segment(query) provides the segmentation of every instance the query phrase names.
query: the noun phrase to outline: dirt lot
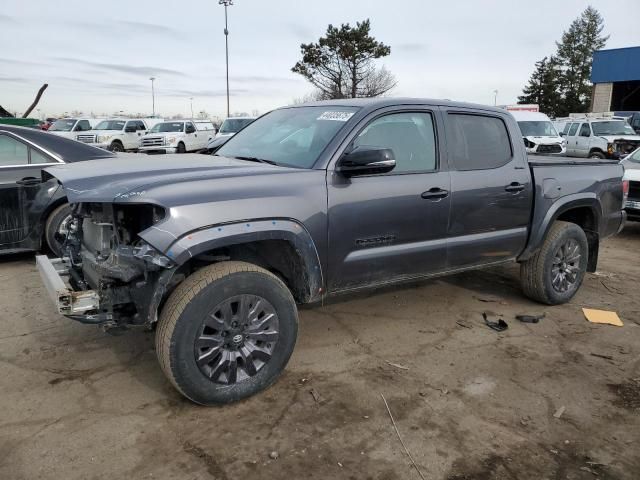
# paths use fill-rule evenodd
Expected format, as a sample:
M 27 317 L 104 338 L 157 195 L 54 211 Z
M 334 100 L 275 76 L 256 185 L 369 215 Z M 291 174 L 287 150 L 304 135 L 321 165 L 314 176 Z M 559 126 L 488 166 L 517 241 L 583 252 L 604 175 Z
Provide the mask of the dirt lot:
M 323 307 L 302 310 L 299 341 L 286 373 L 271 389 L 253 398 L 225 408 L 200 408 L 181 398 L 163 377 L 154 355 L 153 332 L 131 332 L 117 338 L 57 316 L 41 286 L 30 255 L 0 259 L 0 278 L 3 288 L 0 303 L 0 479 L 183 478 L 187 479 L 280 478 L 419 479 L 397 437 L 381 396 L 386 397 L 403 439 L 425 478 L 454 480 L 525 479 L 639 479 L 640 470 L 640 225 L 633 225 L 603 246 L 599 275 L 590 274 L 573 303 L 546 309 L 521 297 L 516 266 L 470 273 L 341 301 Z M 590 324 L 582 317 L 581 306 L 617 310 L 626 324 L 623 328 Z M 499 334 L 482 325 L 482 311 L 503 315 L 510 329 Z M 515 313 L 544 313 L 548 316 L 536 325 L 515 322 Z M 564 405 L 560 419 L 553 416 Z

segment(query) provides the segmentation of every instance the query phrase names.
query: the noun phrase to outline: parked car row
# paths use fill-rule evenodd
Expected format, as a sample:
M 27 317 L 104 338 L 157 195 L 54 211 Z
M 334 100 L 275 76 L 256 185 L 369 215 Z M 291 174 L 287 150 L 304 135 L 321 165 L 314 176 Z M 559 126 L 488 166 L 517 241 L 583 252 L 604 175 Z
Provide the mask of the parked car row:
M 114 152 L 137 151 L 148 153 L 178 153 L 206 151 L 210 143 L 217 138 L 216 147 L 209 148 L 209 152 L 221 145 L 229 138 L 250 123 L 254 121 L 256 117 L 231 117 L 224 120 L 218 133 L 210 120 L 175 120 L 167 121 L 155 118 L 120 118 L 106 119 L 84 118 L 66 118 L 55 121 L 47 130 L 52 134 L 75 140 Z

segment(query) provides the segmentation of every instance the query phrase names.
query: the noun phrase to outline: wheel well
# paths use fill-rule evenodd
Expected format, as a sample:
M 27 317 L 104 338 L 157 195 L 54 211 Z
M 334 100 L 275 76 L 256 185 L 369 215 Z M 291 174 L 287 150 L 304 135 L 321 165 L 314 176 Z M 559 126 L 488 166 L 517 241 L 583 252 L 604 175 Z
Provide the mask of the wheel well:
M 562 213 L 555 219 L 576 224 L 582 228 L 586 235 L 589 248 L 589 256 L 588 260 L 587 271 L 592 272 L 596 270 L 598 255 L 599 244 L 598 223 L 597 216 L 593 209 L 589 207 L 576 207 Z
M 602 149 L 595 147 L 590 149 L 589 154 L 595 153 L 595 152 L 604 154 L 605 153 Z
M 273 273 L 281 279 L 289 289 L 297 303 L 305 303 L 310 296 L 308 275 L 302 258 L 300 254 L 288 240 L 273 239 L 275 240 L 263 240 L 227 246 L 204 252 L 191 259 L 179 269 L 187 275 L 206 265 L 222 261 L 230 260 L 243 261 L 257 265 Z

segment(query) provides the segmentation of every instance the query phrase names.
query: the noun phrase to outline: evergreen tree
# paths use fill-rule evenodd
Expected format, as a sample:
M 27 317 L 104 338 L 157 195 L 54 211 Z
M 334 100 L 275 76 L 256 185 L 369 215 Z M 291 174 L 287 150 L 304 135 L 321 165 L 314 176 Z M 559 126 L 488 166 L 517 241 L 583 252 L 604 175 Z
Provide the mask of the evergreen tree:
M 383 67 L 376 69 L 375 60 L 390 55 L 391 48 L 370 35 L 371 25 L 368 19 L 353 26 L 342 24 L 339 28 L 329 24 L 325 37 L 321 37 L 317 43 L 301 44 L 302 59 L 296 63 L 292 70 L 306 78 L 319 92 L 321 99 L 332 99 L 381 96 L 391 90 L 397 83 L 391 73 Z
M 518 104 L 538 104 L 541 111 L 555 117 L 561 108 L 560 104 L 562 100 L 559 91 L 560 82 L 559 75 L 559 66 L 556 57 L 545 57 L 541 60 L 536 62 L 534 71 L 529 80 L 528 84 L 523 90 L 523 95 L 518 97 Z
M 597 10 L 589 6 L 578 18 L 573 21 L 568 30 L 563 33 L 561 41 L 556 43 L 557 47 L 556 55 L 536 62 L 534 71 L 527 86 L 523 90 L 523 95 L 518 98 L 518 103 L 536 103 L 540 105 L 541 111 L 553 116 L 565 116 L 571 113 L 583 113 L 588 110 L 591 96 L 591 87 L 590 79 L 593 53 L 605 46 L 608 36 L 603 36 L 604 22 L 602 17 Z
M 578 18 L 573 21 L 568 31 L 563 33 L 561 42 L 557 43 L 557 56 L 563 70 L 560 86 L 563 99 L 564 110 L 560 115 L 565 115 L 572 112 L 581 113 L 588 111 L 591 93 L 591 85 L 590 80 L 593 52 L 604 47 L 609 37 L 602 35 L 604 20 L 597 10 L 590 6 Z

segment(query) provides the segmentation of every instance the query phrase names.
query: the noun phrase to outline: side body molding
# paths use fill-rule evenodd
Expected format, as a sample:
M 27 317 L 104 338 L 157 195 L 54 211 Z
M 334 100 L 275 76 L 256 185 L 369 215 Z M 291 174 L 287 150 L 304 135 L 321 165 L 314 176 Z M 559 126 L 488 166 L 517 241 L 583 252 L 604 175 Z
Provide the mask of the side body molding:
M 302 274 L 305 281 L 305 302 L 313 302 L 319 300 L 322 296 L 324 284 L 322 269 L 318 252 L 311 236 L 304 226 L 293 219 L 270 219 L 248 220 L 241 222 L 216 225 L 194 231 L 184 235 L 175 240 L 164 252 L 166 256 L 170 258 L 178 265 L 182 265 L 191 258 L 208 251 L 223 247 L 265 240 L 283 240 L 289 242 L 302 261 Z

